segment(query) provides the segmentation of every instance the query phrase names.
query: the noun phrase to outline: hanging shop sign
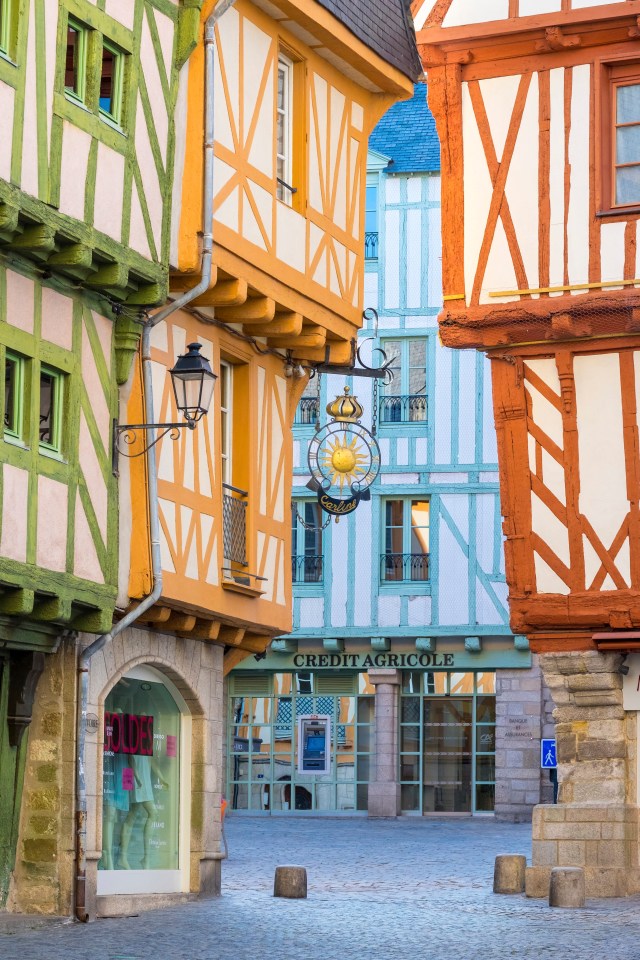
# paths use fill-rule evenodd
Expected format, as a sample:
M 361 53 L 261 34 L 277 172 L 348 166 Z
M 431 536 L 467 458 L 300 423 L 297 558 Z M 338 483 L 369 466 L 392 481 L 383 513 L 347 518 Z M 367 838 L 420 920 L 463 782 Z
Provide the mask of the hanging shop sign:
M 298 669 L 307 670 L 318 668 L 346 668 L 363 670 L 378 668 L 410 669 L 421 668 L 429 669 L 442 668 L 448 669 L 456 667 L 456 655 L 452 653 L 385 653 L 368 654 L 327 653 L 311 654 L 296 654 L 291 658 L 294 668 Z
M 309 444 L 308 461 L 311 479 L 308 485 L 315 491 L 322 510 L 337 518 L 350 514 L 356 509 L 361 500 L 370 498 L 370 488 L 380 471 L 380 450 L 374 435 L 359 422 L 364 410 L 355 396 L 351 396 L 349 387 L 344 387 L 344 396 L 339 396 L 325 408 L 333 420 L 319 429 Z

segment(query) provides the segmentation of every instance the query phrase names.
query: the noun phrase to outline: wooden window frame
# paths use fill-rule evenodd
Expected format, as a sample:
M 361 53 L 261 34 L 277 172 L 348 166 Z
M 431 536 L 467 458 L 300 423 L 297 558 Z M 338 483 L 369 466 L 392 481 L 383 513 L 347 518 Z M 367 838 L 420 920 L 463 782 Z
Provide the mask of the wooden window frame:
M 417 584 L 426 584 L 431 582 L 431 535 L 431 497 L 428 495 L 421 497 L 414 494 L 409 495 L 389 496 L 382 499 L 382 511 L 381 526 L 382 540 L 380 554 L 389 556 L 398 555 L 396 551 L 387 550 L 387 531 L 391 529 L 402 530 L 402 556 L 413 555 L 412 546 L 412 534 L 414 529 L 424 529 L 428 530 L 429 547 L 426 553 L 416 554 L 427 558 L 428 570 L 428 575 L 426 579 L 405 580 L 403 567 L 403 579 L 391 579 L 381 578 L 381 584 L 392 586 L 404 586 L 408 583 Z M 428 525 L 418 527 L 412 523 L 412 503 L 426 502 L 429 506 L 428 517 Z M 386 520 L 387 503 L 400 502 L 402 506 L 402 526 L 388 526 Z
M 5 350 L 5 365 L 3 375 L 6 379 L 6 361 L 11 361 L 15 366 L 15 380 L 13 390 L 14 394 L 15 426 L 11 428 L 4 423 L 4 416 L 7 410 L 3 411 L 3 433 L 4 439 L 10 442 L 24 443 L 25 404 L 26 396 L 25 384 L 27 380 L 26 369 L 28 359 L 14 351 Z
M 640 212 L 640 199 L 627 204 L 615 204 L 616 188 L 616 150 L 615 97 L 618 87 L 636 83 L 640 85 L 640 59 L 629 60 L 628 55 L 624 58 L 602 62 L 596 66 L 596 115 L 596 128 L 600 133 L 600 145 L 596 157 L 598 167 L 596 181 L 596 209 L 599 216 L 613 216 Z
M 17 0 L 0 0 L 0 12 L 1 16 L 0 25 L 0 54 L 13 62 L 15 61 L 16 52 L 18 17 Z
M 41 364 L 38 377 L 38 407 L 39 423 L 41 418 L 40 405 L 40 394 L 39 387 L 42 374 L 51 377 L 53 381 L 52 400 L 51 404 L 52 410 L 50 416 L 52 441 L 41 440 L 38 432 L 38 444 L 40 452 L 50 456 L 61 458 L 63 454 L 63 433 L 62 428 L 65 397 L 65 384 L 66 376 L 62 371 L 45 364 Z
M 293 181 L 293 113 L 294 61 L 285 53 L 281 50 L 278 55 L 277 70 L 276 103 L 276 198 L 288 206 L 292 206 L 295 188 Z M 281 111 L 278 105 L 277 94 L 281 70 L 284 75 L 285 104 Z M 278 153 L 278 136 L 281 119 L 284 127 L 284 154 Z M 281 158 L 283 162 L 282 177 L 279 177 L 278 162 Z
M 100 92 L 98 88 L 98 111 L 101 119 L 119 128 L 123 127 L 122 122 L 124 98 L 124 80 L 126 63 L 125 58 L 126 54 L 122 49 L 104 37 L 102 37 L 100 61 L 100 75 L 98 82 L 98 87 L 102 77 L 102 51 L 106 48 L 114 57 L 114 73 L 112 83 L 112 104 L 117 108 L 111 112 L 109 112 L 100 107 Z
M 78 91 L 66 86 L 64 74 L 66 70 L 66 46 L 64 50 L 65 64 L 63 72 L 63 85 L 65 96 L 75 103 L 87 107 L 87 90 L 88 52 L 90 28 L 73 17 L 68 16 L 66 37 L 70 28 L 77 32 L 78 68 Z
M 220 364 L 220 382 L 219 396 L 221 423 L 221 449 L 220 453 L 221 459 L 221 483 L 233 484 L 233 461 L 232 457 L 233 449 L 233 376 L 234 365 L 223 359 Z M 226 434 L 222 427 L 223 419 L 226 423 Z
M 300 213 L 304 214 L 306 207 L 306 167 L 307 134 L 305 89 L 306 85 L 306 63 L 299 53 L 284 43 L 279 43 L 275 77 L 276 83 L 274 109 L 276 135 L 274 145 L 274 163 L 276 194 L 276 199 Z M 278 183 L 277 129 L 278 115 L 277 91 L 278 73 L 281 65 L 286 65 L 288 73 L 288 164 L 284 179 L 291 190 Z

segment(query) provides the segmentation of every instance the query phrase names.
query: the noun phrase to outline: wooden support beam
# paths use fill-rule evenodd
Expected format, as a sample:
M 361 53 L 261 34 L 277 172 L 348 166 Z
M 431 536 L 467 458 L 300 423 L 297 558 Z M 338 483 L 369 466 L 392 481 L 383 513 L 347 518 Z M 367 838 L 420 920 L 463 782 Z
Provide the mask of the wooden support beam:
M 223 660 L 223 675 L 226 677 L 234 668 L 251 654 L 250 652 L 239 648 L 235 648 L 225 652 Z
M 341 365 L 348 364 L 352 359 L 351 341 L 330 341 L 320 348 L 309 348 L 303 349 L 297 340 L 292 348 L 294 359 L 320 363 L 325 362 Z M 329 354 L 327 360 L 327 349 Z
M 94 289 L 98 288 L 122 293 L 127 288 L 129 273 L 129 268 L 125 265 L 120 263 L 104 264 L 85 281 L 86 285 Z
M 19 219 L 19 212 L 18 208 L 6 203 L 0 203 L 0 236 L 4 239 L 9 240 L 13 238 L 16 233 L 20 232 Z
M 220 622 L 198 619 L 195 626 L 190 634 L 190 638 L 208 642 L 214 642 L 218 641 L 221 626 Z
M 55 247 L 55 233 L 52 227 L 42 224 L 28 226 L 20 235 L 14 238 L 10 245 L 12 249 L 16 250 L 20 252 L 28 253 L 39 258 L 47 259 Z
M 161 606 L 153 606 L 138 618 L 140 622 L 151 623 L 164 623 L 171 617 L 172 611 L 169 607 Z
M 30 614 L 34 607 L 35 591 L 22 588 L 5 588 L 3 592 L 0 596 L 0 613 L 12 615 L 23 615 Z
M 221 628 L 218 635 L 218 642 L 227 646 L 238 647 L 241 645 L 246 631 L 245 628 L 223 625 Z
M 303 325 L 303 318 L 301 314 L 293 312 L 277 313 L 272 322 L 264 326 L 250 324 L 243 324 L 244 331 L 247 335 L 257 337 L 290 336 L 297 337 L 301 334 Z
M 230 307 L 245 303 L 248 298 L 248 285 L 245 280 L 237 279 L 220 280 L 216 285 L 197 298 L 193 302 L 194 306 Z
M 196 616 L 174 611 L 168 619 L 164 623 L 162 627 L 163 632 L 169 632 L 184 635 L 190 635 L 191 630 L 196 626 Z
M 265 636 L 261 637 L 255 636 L 247 636 L 242 639 L 241 648 L 253 654 L 266 652 L 265 651 L 271 640 L 271 636 Z
M 201 278 L 199 274 L 189 273 L 182 273 L 176 272 L 171 274 L 169 284 L 170 293 L 181 293 L 187 290 L 191 289 L 197 285 Z M 212 270 L 210 285 L 213 286 L 217 283 L 218 269 L 214 264 Z
M 266 324 L 270 327 L 275 315 L 276 307 L 276 302 L 272 298 L 258 296 L 248 298 L 245 303 L 233 306 L 219 307 L 216 311 L 216 318 L 225 322 Z
M 30 615 L 32 619 L 40 621 L 62 623 L 68 623 L 72 617 L 72 602 L 70 598 L 65 598 L 57 596 L 51 597 L 40 597 L 36 596 L 33 609 Z
M 104 608 L 91 609 L 84 607 L 78 608 L 72 604 L 72 613 L 70 626 L 78 630 L 100 635 L 109 632 L 113 624 L 113 611 L 110 607 Z
M 165 291 L 162 285 L 158 283 L 141 283 L 136 290 L 127 296 L 126 303 L 132 306 L 149 306 L 158 305 L 164 299 Z
M 315 332 L 308 331 L 303 328 L 302 333 L 298 336 L 294 337 L 288 336 L 270 336 L 267 331 L 267 342 L 270 347 L 286 349 L 295 351 L 302 350 L 306 348 L 319 349 L 325 346 L 326 338 L 326 331 L 319 329 Z
M 93 259 L 93 248 L 87 244 L 79 243 L 73 243 L 65 246 L 50 255 L 47 262 L 49 266 L 78 278 L 84 279 L 98 268 Z

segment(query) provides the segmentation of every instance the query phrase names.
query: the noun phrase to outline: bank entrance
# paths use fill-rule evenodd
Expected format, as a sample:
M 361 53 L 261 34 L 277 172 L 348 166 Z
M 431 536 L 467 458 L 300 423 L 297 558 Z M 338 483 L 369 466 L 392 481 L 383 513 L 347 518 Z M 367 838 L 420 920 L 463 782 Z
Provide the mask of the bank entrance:
M 368 794 L 376 764 L 375 689 L 367 673 L 307 671 L 294 673 L 239 673 L 231 676 L 228 721 L 227 800 L 232 811 L 271 814 L 308 813 L 367 814 Z M 495 794 L 495 672 L 403 671 L 399 707 L 398 741 L 396 747 L 403 813 L 416 815 L 493 813 Z M 324 716 L 330 720 L 329 772 L 318 776 L 301 772 L 298 722 L 301 717 Z

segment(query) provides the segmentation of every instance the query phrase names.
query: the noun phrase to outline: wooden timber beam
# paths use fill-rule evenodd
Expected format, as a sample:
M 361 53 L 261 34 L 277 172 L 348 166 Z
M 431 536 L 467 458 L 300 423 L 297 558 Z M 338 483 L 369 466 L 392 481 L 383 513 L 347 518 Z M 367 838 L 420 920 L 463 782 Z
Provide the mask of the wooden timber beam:
M 161 606 L 154 606 L 138 617 L 140 623 L 164 623 L 169 620 L 172 613 L 172 611 L 169 607 Z
M 239 647 L 242 643 L 246 631 L 244 627 L 222 626 L 218 635 L 218 642 L 230 647 Z
M 117 263 L 103 265 L 94 273 L 87 278 L 85 282 L 87 286 L 93 289 L 98 288 L 102 290 L 110 290 L 113 292 L 124 292 L 128 284 L 129 274 L 129 269 L 125 264 Z
M 93 260 L 94 249 L 89 245 L 81 243 L 71 243 L 50 255 L 47 262 L 49 266 L 61 270 L 65 273 L 83 279 L 98 269 L 98 265 Z
M 246 636 L 240 645 L 241 649 L 245 650 L 251 653 L 263 653 L 271 641 L 271 637 L 267 636 L 262 637 L 254 636 Z
M 192 630 L 189 635 L 191 639 L 199 640 L 209 642 L 214 642 L 218 641 L 221 625 L 219 621 L 211 621 L 198 619 L 195 626 Z
M 234 648 L 225 652 L 223 660 L 223 676 L 227 676 L 236 666 L 249 656 L 251 655 L 250 651 L 238 648 Z
M 276 304 L 273 299 L 266 297 L 248 297 L 245 303 L 226 307 L 219 307 L 216 313 L 216 318 L 226 322 L 231 322 L 265 324 L 269 324 L 273 321 L 276 310 Z
M 293 350 L 305 348 L 321 348 L 325 346 L 327 333 L 325 329 L 314 327 L 303 327 L 301 334 L 297 337 L 287 336 L 272 336 L 267 332 L 267 343 L 271 347 Z
M 162 628 L 163 632 L 169 632 L 181 635 L 189 636 L 196 623 L 196 617 L 197 616 L 173 611 L 168 620 L 163 623 Z
M 49 226 L 42 224 L 26 227 L 23 232 L 10 243 L 10 247 L 15 250 L 22 253 L 26 253 L 39 258 L 47 259 L 51 253 L 55 248 L 55 231 Z
M 199 274 L 189 273 L 176 273 L 171 273 L 169 284 L 169 288 L 172 293 L 180 293 L 193 288 L 201 279 Z M 218 278 L 218 270 L 217 266 L 213 265 L 210 283 L 212 287 L 216 285 Z
M 292 348 L 294 359 L 321 363 L 326 362 L 338 365 L 342 365 L 350 363 L 352 359 L 352 350 L 351 341 L 328 341 L 325 346 L 318 348 L 309 348 L 303 349 L 297 340 Z
M 264 327 L 256 324 L 255 326 L 251 323 L 243 323 L 243 328 L 245 333 L 250 336 L 259 337 L 290 336 L 297 337 L 301 334 L 303 325 L 303 318 L 301 314 L 293 312 L 284 312 L 276 314 L 274 319 Z
M 194 306 L 230 307 L 246 303 L 248 296 L 248 286 L 247 281 L 240 279 L 226 279 L 220 281 L 199 297 L 193 301 Z

